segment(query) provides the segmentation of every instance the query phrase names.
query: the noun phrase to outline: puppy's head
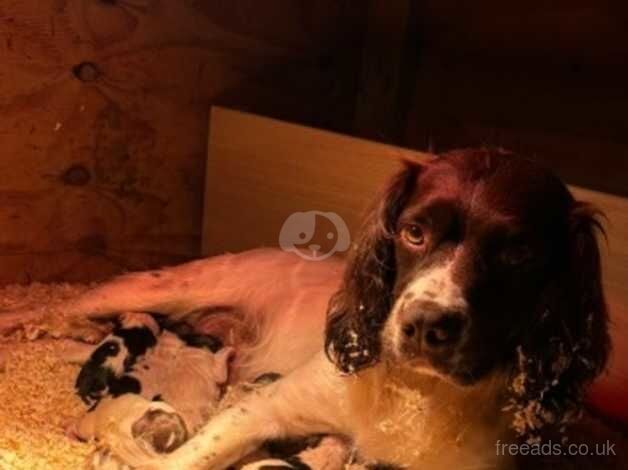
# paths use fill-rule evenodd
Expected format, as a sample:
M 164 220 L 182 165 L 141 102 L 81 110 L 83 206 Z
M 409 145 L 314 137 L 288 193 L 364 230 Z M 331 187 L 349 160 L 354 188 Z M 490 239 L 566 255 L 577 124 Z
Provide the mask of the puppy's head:
M 109 392 L 114 393 L 122 387 L 126 390 L 135 390 L 139 384 L 131 383 L 131 377 L 124 378 L 125 373 L 129 372 L 139 356 L 143 355 L 149 348 L 155 346 L 159 332 L 159 326 L 150 315 L 141 313 L 126 313 L 120 317 L 119 323 L 110 334 L 99 343 L 81 369 L 75 384 L 76 391 L 83 401 L 90 405 L 99 400 Z
M 473 384 L 498 371 L 529 377 L 526 383 L 512 386 L 520 407 L 534 399 L 543 404 L 557 403 L 547 415 L 548 420 L 561 420 L 571 402 L 579 402 L 582 386 L 603 369 L 608 353 L 607 314 L 601 285 L 600 264 L 595 231 L 599 227 L 593 210 L 574 200 L 565 185 L 548 170 L 531 161 L 502 151 L 470 150 L 451 152 L 425 165 L 409 164 L 394 179 L 364 227 L 364 231 L 350 258 L 343 287 L 330 301 L 326 343 L 328 354 L 342 371 L 352 372 L 383 359 L 463 386 Z

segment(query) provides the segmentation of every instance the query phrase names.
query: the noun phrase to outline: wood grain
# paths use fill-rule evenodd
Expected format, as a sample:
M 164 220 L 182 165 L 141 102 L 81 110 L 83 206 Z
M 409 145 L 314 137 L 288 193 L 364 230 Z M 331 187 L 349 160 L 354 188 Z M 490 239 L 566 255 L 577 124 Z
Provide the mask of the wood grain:
M 223 2 L 138 0 L 7 0 L 0 3 L 0 133 L 2 148 L 0 162 L 0 283 L 33 280 L 99 280 L 116 272 L 178 262 L 199 255 L 208 112 L 211 103 L 221 103 L 292 120 L 334 128 L 351 125 L 355 94 L 356 60 L 349 57 L 351 48 L 359 48 L 363 15 L 359 6 L 325 0 L 306 1 L 268 0 L 262 8 L 247 0 Z

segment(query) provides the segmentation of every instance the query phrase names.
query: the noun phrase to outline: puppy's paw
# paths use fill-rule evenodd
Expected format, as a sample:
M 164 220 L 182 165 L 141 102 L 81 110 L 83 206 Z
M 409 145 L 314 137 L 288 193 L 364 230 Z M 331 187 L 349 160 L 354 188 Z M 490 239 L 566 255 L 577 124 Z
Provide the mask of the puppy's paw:
M 300 460 L 297 456 L 296 456 L 285 459 L 267 459 L 250 463 L 242 467 L 241 470 L 311 470 L 311 468 Z
M 132 467 L 124 463 L 109 451 L 105 449 L 101 449 L 96 451 L 89 457 L 85 466 L 86 470 L 132 470 Z
M 78 429 L 78 425 L 79 421 L 78 419 L 71 419 L 66 422 L 64 426 L 65 432 L 65 436 L 72 440 L 76 441 L 80 441 L 81 439 Z
M 133 424 L 132 429 L 132 437 L 137 440 L 141 439 L 146 442 L 159 454 L 170 453 L 179 447 L 188 439 L 188 435 L 186 427 L 181 417 L 177 414 L 158 409 L 153 409 L 147 411 L 140 419 Z

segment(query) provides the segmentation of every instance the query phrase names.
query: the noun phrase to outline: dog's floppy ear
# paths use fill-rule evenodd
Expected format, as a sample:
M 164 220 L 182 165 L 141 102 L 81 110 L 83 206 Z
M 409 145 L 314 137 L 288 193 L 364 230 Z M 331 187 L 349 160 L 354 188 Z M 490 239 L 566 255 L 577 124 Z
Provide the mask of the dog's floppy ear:
M 328 357 L 343 372 L 352 373 L 377 362 L 380 352 L 380 330 L 388 315 L 391 307 L 393 285 L 395 281 L 395 264 L 394 241 L 397 220 L 409 197 L 414 191 L 421 165 L 411 162 L 405 162 L 405 168 L 393 177 L 384 193 L 363 224 L 361 235 L 351 250 L 341 288 L 330 300 L 326 329 L 325 350 Z
M 572 321 L 570 325 L 575 339 L 580 346 L 580 365 L 584 366 L 578 375 L 585 383 L 590 381 L 603 371 L 607 363 L 611 347 L 608 327 L 609 319 L 603 285 L 601 259 L 596 233 L 605 234 L 604 229 L 599 219 L 602 214 L 592 206 L 581 202 L 575 202 L 571 213 L 570 222 L 571 276 L 570 283 L 577 293 L 573 301 L 574 307 L 579 314 L 571 316 Z
M 514 381 L 515 429 L 528 437 L 538 437 L 540 429 L 548 425 L 557 425 L 561 428 L 579 416 L 586 386 L 604 369 L 610 350 L 610 342 L 608 330 L 608 314 L 603 291 L 601 263 L 596 232 L 604 233 L 599 218 L 600 213 L 587 204 L 572 201 L 567 228 L 569 242 L 563 253 L 563 267 L 557 274 L 557 280 L 549 287 L 536 327 L 532 329 L 526 342 L 520 346 L 518 374 Z

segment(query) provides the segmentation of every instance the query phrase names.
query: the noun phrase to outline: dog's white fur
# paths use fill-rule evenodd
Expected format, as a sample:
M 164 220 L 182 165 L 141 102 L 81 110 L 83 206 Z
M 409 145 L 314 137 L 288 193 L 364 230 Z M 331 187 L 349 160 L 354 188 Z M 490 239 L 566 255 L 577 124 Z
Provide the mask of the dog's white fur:
M 428 269 L 409 283 L 398 296 L 398 301 L 394 304 L 383 332 L 382 338 L 392 353 L 398 355 L 401 348 L 403 325 L 413 319 L 407 318 L 408 312 L 404 307 L 412 302 L 422 302 L 434 304 L 446 311 L 452 311 L 467 312 L 467 303 L 460 288 L 453 278 L 453 268 L 455 261 L 455 257 L 445 263 L 440 264 Z M 428 367 L 426 373 L 433 373 Z M 413 309 L 412 314 L 417 314 Z
M 246 380 L 270 371 L 288 375 L 282 379 L 253 393 L 242 403 L 216 416 L 189 441 L 167 457 L 147 461 L 140 469 L 225 469 L 269 438 L 320 433 L 342 434 L 351 438 L 362 456 L 368 460 L 388 462 L 409 468 L 496 468 L 495 443 L 506 426 L 498 410 L 497 394 L 504 389 L 503 377 L 494 377 L 476 386 L 461 388 L 448 382 L 384 360 L 372 368 L 351 376 L 342 376 L 322 352 L 327 303 L 331 295 L 340 285 L 343 263 L 333 258 L 325 261 L 306 261 L 291 253 L 262 249 L 235 255 L 224 255 L 157 271 L 136 273 L 117 278 L 85 293 L 62 307 L 68 316 L 106 317 L 122 311 L 144 311 L 166 315 L 176 320 L 193 319 L 204 307 L 225 306 L 235 308 L 256 330 L 256 341 L 237 356 L 238 380 Z M 38 312 L 15 312 L 0 321 L 0 331 L 21 321 L 37 321 Z

